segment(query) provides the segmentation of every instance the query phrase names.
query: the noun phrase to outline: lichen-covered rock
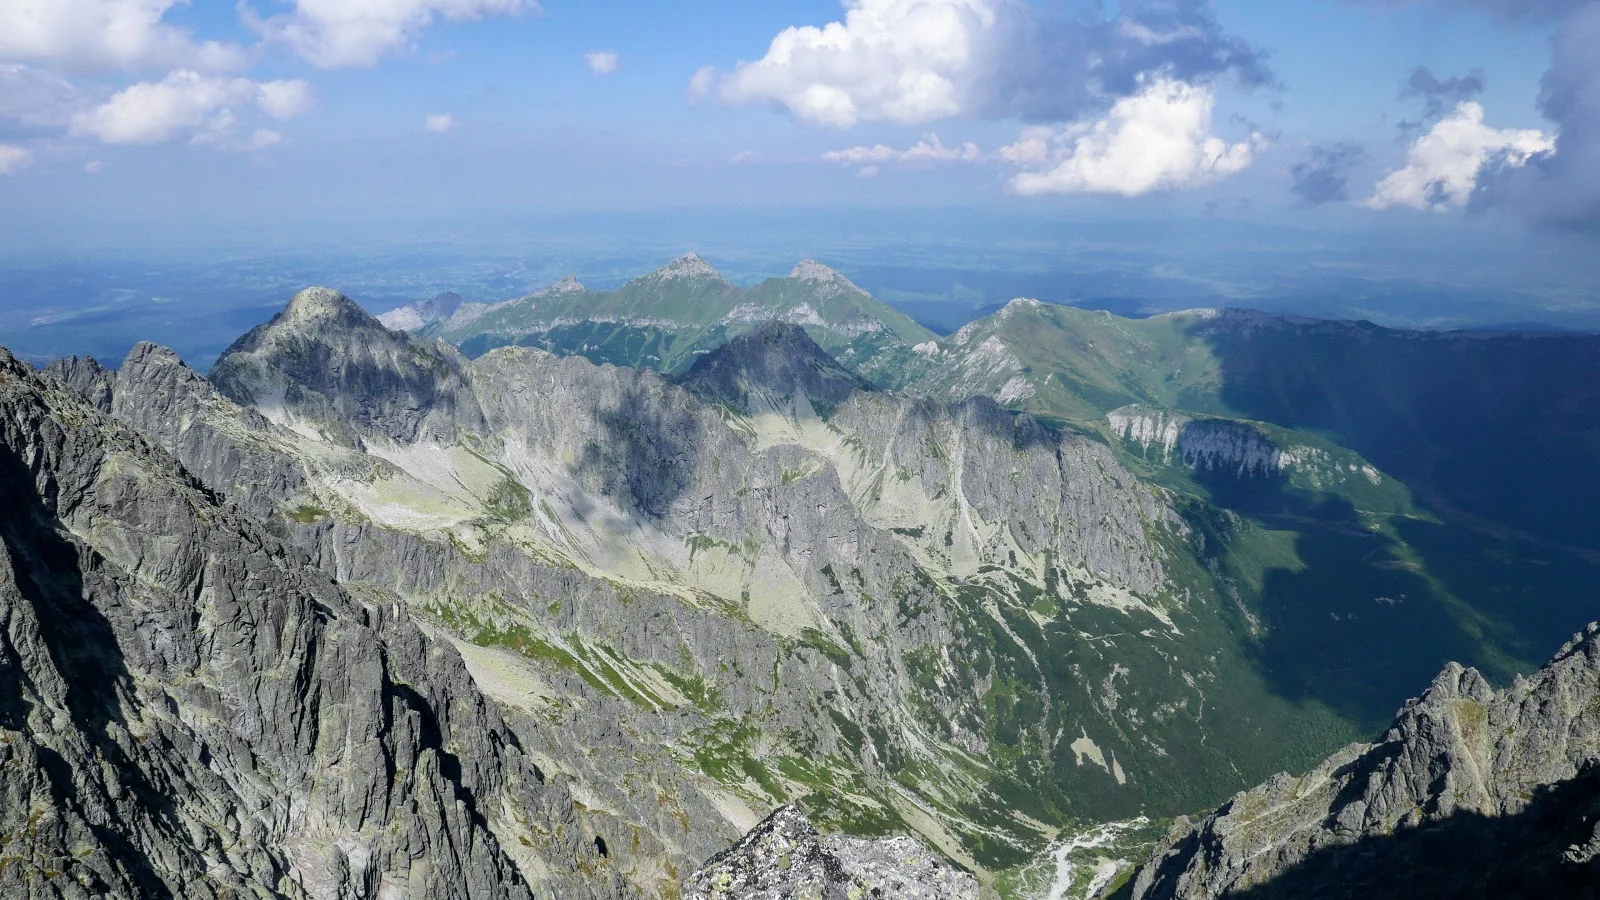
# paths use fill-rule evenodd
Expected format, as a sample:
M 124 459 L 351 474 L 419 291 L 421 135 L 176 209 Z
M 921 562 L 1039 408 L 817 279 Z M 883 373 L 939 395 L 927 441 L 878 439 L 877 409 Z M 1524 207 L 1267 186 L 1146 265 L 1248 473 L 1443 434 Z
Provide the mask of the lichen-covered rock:
M 803 813 L 792 805 L 779 808 L 737 843 L 707 862 L 688 879 L 684 892 L 694 900 L 853 900 L 860 898 L 899 898 L 909 900 L 977 900 L 977 879 L 939 859 L 918 841 L 905 835 L 872 841 L 843 835 L 820 835 Z

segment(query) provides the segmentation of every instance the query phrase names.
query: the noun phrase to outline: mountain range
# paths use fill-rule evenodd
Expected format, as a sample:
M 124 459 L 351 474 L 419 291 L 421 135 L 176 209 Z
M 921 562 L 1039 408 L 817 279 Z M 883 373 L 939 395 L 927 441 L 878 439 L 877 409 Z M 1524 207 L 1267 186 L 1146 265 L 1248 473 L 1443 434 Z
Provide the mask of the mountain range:
M 1037 890 L 1038 860 L 1083 824 L 1193 813 L 1283 771 L 1313 770 L 1339 747 L 1380 734 L 1398 706 L 1450 659 L 1479 668 L 1462 690 L 1482 705 L 1594 615 L 1581 587 L 1599 566 L 1583 469 L 1599 451 L 1593 403 L 1600 339 L 1559 335 L 1425 334 L 1222 310 L 1131 320 L 1021 300 L 939 339 L 818 264 L 739 289 L 693 255 L 608 293 L 569 280 L 505 304 L 413 307 L 393 330 L 335 291 L 312 288 L 232 345 L 204 377 L 158 346 L 139 344 L 115 371 L 72 357 L 38 372 L 7 361 L 5 452 L 22 506 L 7 515 L 9 683 L 0 682 L 21 804 L 0 885 L 42 885 L 52 872 L 123 895 L 240 891 L 363 896 L 678 895 L 695 867 L 790 802 L 820 829 L 871 838 L 910 833 L 1002 895 Z M 1182 822 L 1163 845 L 1162 871 L 1190 871 Z M 781 817 L 745 846 L 814 839 Z M 873 849 L 811 851 L 876 860 Z M 1548 765 L 1523 780 L 1572 776 Z

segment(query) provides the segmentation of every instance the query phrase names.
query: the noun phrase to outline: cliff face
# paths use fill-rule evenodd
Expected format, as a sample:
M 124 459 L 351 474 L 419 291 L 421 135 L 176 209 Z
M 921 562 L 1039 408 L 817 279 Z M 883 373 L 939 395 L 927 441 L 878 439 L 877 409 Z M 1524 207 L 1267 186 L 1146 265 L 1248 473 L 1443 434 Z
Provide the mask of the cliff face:
M 624 885 L 607 867 L 564 787 L 548 780 L 476 687 L 457 653 L 419 632 L 398 597 L 376 591 L 353 595 L 194 479 L 166 454 L 105 413 L 6 356 L 0 356 L 0 477 L 7 500 L 0 512 L 0 843 L 0 892 L 10 896 L 576 897 L 625 895 Z
M 1302 777 L 1281 776 L 1240 795 L 1197 824 L 1180 819 L 1133 882 L 1133 898 L 1415 896 L 1419 897 L 1594 896 L 1600 873 L 1600 675 L 1600 625 L 1590 625 L 1539 672 L 1497 692 L 1474 670 L 1449 665 L 1420 698 L 1409 703 L 1379 743 L 1348 746 Z

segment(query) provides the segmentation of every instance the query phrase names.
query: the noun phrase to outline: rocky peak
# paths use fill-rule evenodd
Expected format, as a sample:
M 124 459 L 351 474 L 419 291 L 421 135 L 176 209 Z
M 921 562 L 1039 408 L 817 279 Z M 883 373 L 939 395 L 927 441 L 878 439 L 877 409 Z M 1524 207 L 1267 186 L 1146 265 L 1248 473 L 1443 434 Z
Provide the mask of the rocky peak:
M 687 881 L 685 895 L 696 900 L 777 900 L 794 897 L 814 897 L 825 900 L 865 897 L 924 898 L 944 900 L 964 900 L 977 897 L 977 879 L 942 862 L 917 840 L 903 836 L 874 841 L 839 835 L 821 836 L 803 813 L 794 806 L 782 806 L 731 847 L 710 860 Z
M 117 374 L 107 369 L 92 357 L 71 356 L 53 360 L 42 373 L 63 383 L 73 392 L 101 411 L 110 411 L 112 404 L 113 393 Z M 145 342 L 141 342 L 135 349 L 145 346 Z
M 278 424 L 305 423 L 344 443 L 359 444 L 362 434 L 409 442 L 429 436 L 447 440 L 459 425 L 470 426 L 482 417 L 466 383 L 464 359 L 447 346 L 390 329 L 340 293 L 325 289 L 311 289 L 297 294 L 283 314 L 249 332 L 226 351 L 213 367 L 209 378 L 226 397 L 241 405 L 252 406 Z
M 751 393 L 757 391 L 778 397 L 792 397 L 800 393 L 812 401 L 838 407 L 856 391 L 871 390 L 871 385 L 828 355 L 800 326 L 772 320 L 733 339 L 699 359 L 683 377 L 683 383 L 693 392 L 707 400 L 745 406 Z
M 723 281 L 721 274 L 696 253 L 690 252 L 676 259 L 652 273 L 650 277 L 666 280 L 681 279 L 712 278 Z
M 302 290 L 293 297 L 282 315 L 283 321 L 302 327 L 310 327 L 323 323 L 336 321 L 346 325 L 357 324 L 372 317 L 352 300 L 340 292 L 326 287 L 313 287 Z

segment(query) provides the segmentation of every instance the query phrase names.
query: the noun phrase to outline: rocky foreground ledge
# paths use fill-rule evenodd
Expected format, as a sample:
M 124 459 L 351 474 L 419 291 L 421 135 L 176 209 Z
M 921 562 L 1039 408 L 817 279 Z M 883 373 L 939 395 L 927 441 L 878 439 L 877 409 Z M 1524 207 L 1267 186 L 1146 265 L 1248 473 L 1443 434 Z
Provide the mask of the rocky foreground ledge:
M 820 835 L 804 814 L 794 806 L 782 806 L 738 842 L 710 860 L 690 877 L 685 886 L 685 895 L 694 900 L 856 900 L 860 898 L 938 898 L 942 900 L 976 900 L 978 893 L 977 879 L 944 863 L 915 838 L 900 836 L 875 841 L 842 835 Z
M 1305 898 L 1600 898 L 1600 626 L 1597 622 L 1570 640 L 1544 668 L 1498 692 L 1475 670 L 1450 663 L 1420 698 L 1410 701 L 1378 744 L 1352 744 L 1300 778 L 1281 775 L 1233 799 L 1196 824 L 1181 817 L 1134 880 L 1131 900 L 1209 900 L 1220 897 L 1278 900 Z

